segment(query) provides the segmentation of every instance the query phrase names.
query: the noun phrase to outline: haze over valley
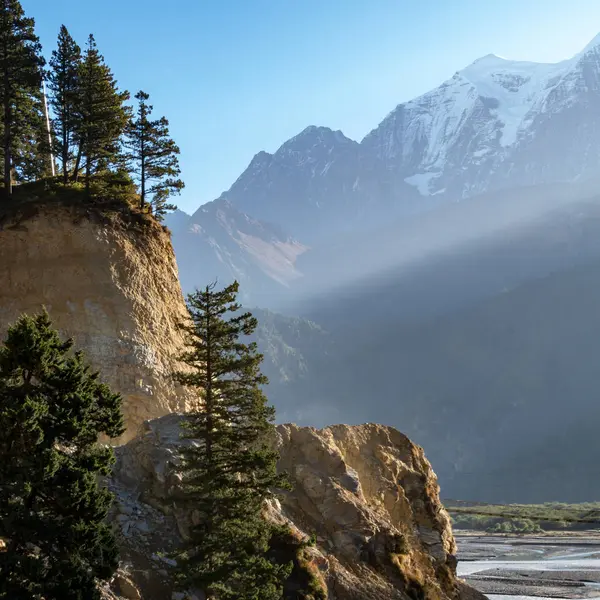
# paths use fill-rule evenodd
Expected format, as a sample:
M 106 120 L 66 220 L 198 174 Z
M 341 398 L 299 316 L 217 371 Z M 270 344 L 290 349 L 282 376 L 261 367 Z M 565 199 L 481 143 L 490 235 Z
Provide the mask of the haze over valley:
M 600 352 L 600 60 L 600 35 L 573 57 L 557 64 L 539 64 L 485 56 L 458 70 L 434 90 L 398 106 L 360 142 L 320 125 L 307 127 L 272 154 L 260 151 L 227 191 L 189 216 L 179 211 L 168 215 L 184 292 L 212 280 L 240 282 L 243 302 L 259 316 L 258 340 L 270 379 L 269 396 L 277 407 L 280 420 L 318 426 L 339 422 L 384 422 L 401 429 L 426 448 L 438 474 L 445 497 L 497 502 L 582 501 L 600 493 L 600 483 L 592 476 L 597 455 L 597 358 Z

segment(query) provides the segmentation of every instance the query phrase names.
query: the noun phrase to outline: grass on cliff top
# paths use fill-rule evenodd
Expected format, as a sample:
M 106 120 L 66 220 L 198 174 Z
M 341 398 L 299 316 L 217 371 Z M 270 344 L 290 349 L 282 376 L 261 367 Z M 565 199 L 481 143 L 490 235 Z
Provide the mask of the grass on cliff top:
M 15 185 L 13 189 L 13 197 L 9 202 L 0 198 L 0 226 L 16 227 L 38 215 L 41 209 L 65 207 L 72 210 L 77 219 L 86 218 L 96 222 L 116 224 L 137 229 L 159 228 L 164 229 L 151 214 L 139 209 L 139 198 L 135 185 L 127 174 L 112 172 L 93 177 L 88 198 L 83 181 L 64 185 L 59 177 L 51 178 Z
M 533 533 L 543 531 L 575 531 L 600 529 L 600 502 L 595 502 L 576 504 L 557 503 L 494 505 L 473 503 L 469 505 L 448 503 L 445 505 L 452 518 L 454 527 L 460 529 L 472 529 L 482 531 L 506 533 Z

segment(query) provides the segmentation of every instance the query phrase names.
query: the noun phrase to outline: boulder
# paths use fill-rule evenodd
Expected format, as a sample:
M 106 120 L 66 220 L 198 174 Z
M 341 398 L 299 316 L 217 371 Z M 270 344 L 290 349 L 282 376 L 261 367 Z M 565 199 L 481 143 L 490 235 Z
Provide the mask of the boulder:
M 456 599 L 465 592 L 456 576 L 456 547 L 448 515 L 440 502 L 437 479 L 421 448 L 395 429 L 375 424 L 357 426 L 338 425 L 320 430 L 290 425 L 278 426 L 273 443 L 280 453 L 279 469 L 288 472 L 294 491 L 284 493 L 266 506 L 266 515 L 275 522 L 287 523 L 298 538 L 316 537 L 318 543 L 307 552 L 309 567 L 332 598 L 339 600 Z M 191 442 L 180 438 L 183 415 L 173 414 L 144 423 L 138 437 L 116 450 L 118 458 L 111 483 L 119 498 L 117 513 L 129 520 L 130 509 L 142 513 L 149 529 L 160 526 L 153 521 L 159 514 L 169 519 L 179 540 L 185 538 L 192 522 L 199 517 L 184 510 L 178 501 L 180 477 L 177 471 L 180 446 Z M 159 558 L 161 570 L 170 566 Z

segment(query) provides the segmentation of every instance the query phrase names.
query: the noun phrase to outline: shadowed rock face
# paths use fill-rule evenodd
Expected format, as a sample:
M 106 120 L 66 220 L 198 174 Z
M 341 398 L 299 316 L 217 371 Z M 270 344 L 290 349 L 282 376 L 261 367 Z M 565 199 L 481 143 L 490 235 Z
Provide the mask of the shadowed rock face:
M 300 539 L 316 533 L 317 545 L 309 551 L 310 564 L 331 597 L 340 600 L 376 600 L 418 598 L 446 600 L 461 596 L 455 572 L 455 544 L 448 516 L 439 501 L 437 479 L 421 448 L 393 428 L 370 424 L 359 426 L 341 425 L 319 430 L 288 425 L 278 426 L 275 443 L 281 455 L 279 467 L 289 473 L 294 489 L 267 507 L 268 517 L 277 522 L 286 522 Z M 180 481 L 176 469 L 179 444 L 188 443 L 180 440 L 181 415 L 170 415 L 145 424 L 140 436 L 118 450 L 118 460 L 111 483 L 118 498 L 116 521 L 124 533 L 122 552 L 135 564 L 136 556 L 156 552 L 170 534 L 172 543 L 186 536 L 190 523 L 189 515 L 179 507 L 176 500 Z M 151 565 L 152 576 L 138 583 L 142 587 L 154 579 L 163 582 L 157 573 L 166 566 L 158 557 Z M 154 528 L 160 529 L 161 536 L 152 536 Z M 149 589 L 143 597 L 154 598 Z
M 127 430 L 121 442 L 131 439 L 142 422 L 176 410 L 185 410 L 186 394 L 173 385 L 170 375 L 175 367 L 174 357 L 181 352 L 182 339 L 175 325 L 186 313 L 179 285 L 176 263 L 168 234 L 155 224 L 142 232 L 120 225 L 102 224 L 80 216 L 65 208 L 41 209 L 37 214 L 20 222 L 4 223 L 0 233 L 0 336 L 23 313 L 35 313 L 46 307 L 55 325 L 63 335 L 73 337 L 77 348 L 84 350 L 93 367 L 101 371 L 102 379 L 123 395 Z

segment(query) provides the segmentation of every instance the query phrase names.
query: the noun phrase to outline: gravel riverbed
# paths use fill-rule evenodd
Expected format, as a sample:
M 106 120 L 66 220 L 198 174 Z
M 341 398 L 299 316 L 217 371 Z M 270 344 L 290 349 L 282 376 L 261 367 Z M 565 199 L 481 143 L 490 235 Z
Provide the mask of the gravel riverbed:
M 456 536 L 459 550 L 458 574 L 474 587 L 494 600 L 518 600 L 530 598 L 550 598 L 577 599 L 592 598 L 600 600 L 600 532 L 580 534 L 548 536 L 496 536 L 456 531 Z

